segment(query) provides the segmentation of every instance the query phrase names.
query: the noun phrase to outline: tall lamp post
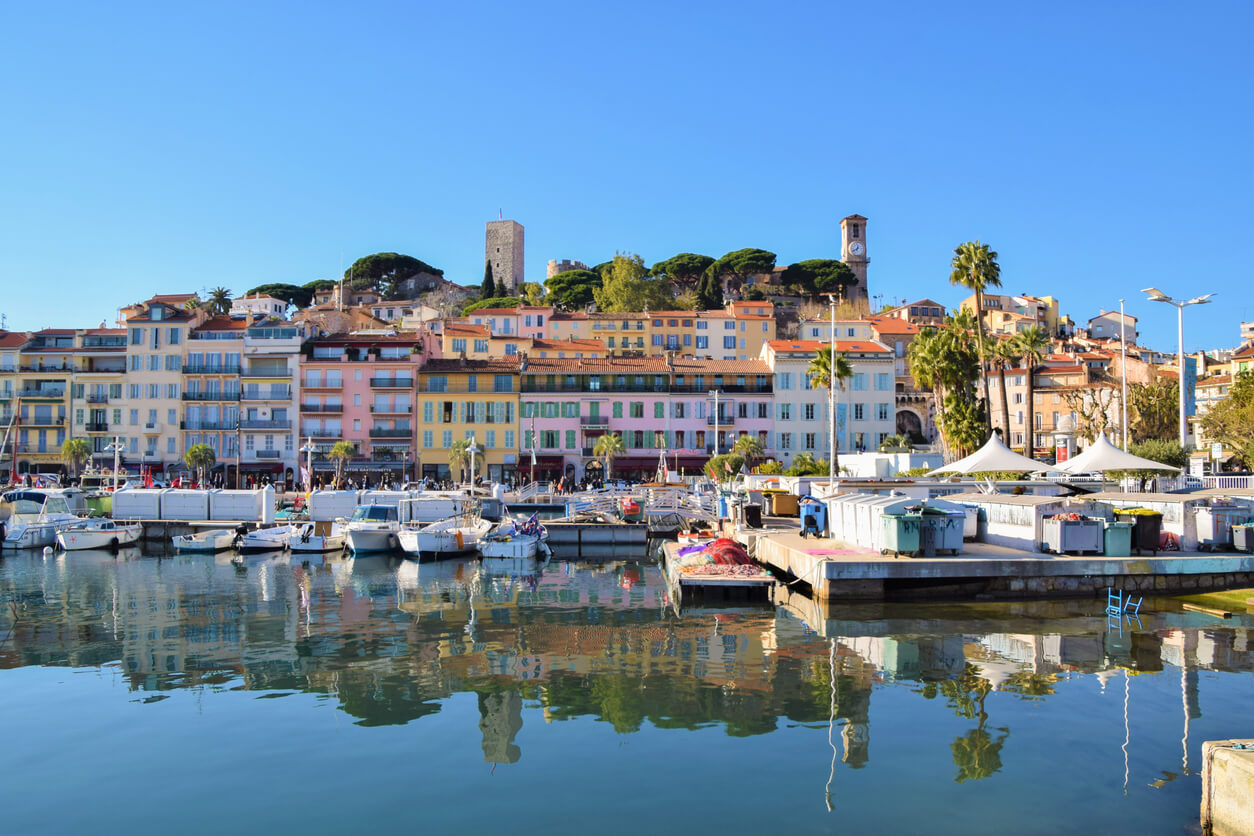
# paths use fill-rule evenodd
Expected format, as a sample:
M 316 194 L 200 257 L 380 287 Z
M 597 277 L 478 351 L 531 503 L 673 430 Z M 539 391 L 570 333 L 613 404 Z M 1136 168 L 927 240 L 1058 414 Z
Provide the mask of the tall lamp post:
M 835 485 L 837 450 L 838 439 L 837 438 L 834 387 L 836 383 L 835 376 L 837 347 L 836 324 L 836 294 L 829 294 L 830 308 L 830 359 L 828 389 L 829 393 L 829 473 L 828 496 L 835 496 Z
M 1128 443 L 1127 378 L 1126 359 L 1126 321 L 1124 311 L 1124 299 L 1120 299 L 1120 313 L 1121 371 L 1121 396 L 1122 414 L 1121 418 L 1122 432 L 1122 449 L 1127 453 Z
M 476 456 L 481 450 L 477 445 L 474 436 L 472 436 L 470 446 L 466 449 L 470 456 L 470 486 L 473 488 L 475 484 L 476 460 Z
M 1186 447 L 1187 433 L 1185 410 L 1185 378 L 1183 328 L 1183 308 L 1190 305 L 1209 303 L 1210 297 L 1216 294 L 1210 293 L 1186 300 L 1178 301 L 1173 299 L 1157 288 L 1149 287 L 1141 291 L 1147 293 L 1150 301 L 1167 303 L 1176 307 L 1178 315 L 1178 358 L 1179 400 L 1179 440 L 1182 447 Z
M 118 473 L 120 465 L 120 454 L 124 449 L 120 437 L 115 436 L 112 443 L 103 448 L 105 452 L 112 452 L 114 458 L 113 469 L 112 488 L 113 492 L 117 492 Z
M 306 453 L 305 484 L 305 488 L 307 492 L 312 491 L 312 454 L 316 449 L 312 441 L 312 437 L 307 437 L 306 443 L 300 448 L 300 452 Z
M 719 421 L 719 399 L 722 394 L 721 390 L 710 390 L 709 395 L 713 400 L 713 410 L 712 415 L 714 430 L 714 434 L 713 457 L 719 456 L 719 434 L 720 430 Z

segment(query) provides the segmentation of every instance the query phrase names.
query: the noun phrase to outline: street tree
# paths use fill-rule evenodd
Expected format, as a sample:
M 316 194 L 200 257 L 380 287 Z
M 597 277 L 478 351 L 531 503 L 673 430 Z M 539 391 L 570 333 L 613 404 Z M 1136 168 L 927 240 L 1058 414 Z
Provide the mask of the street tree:
M 626 448 L 621 435 L 617 433 L 606 433 L 598 438 L 593 448 L 593 456 L 603 460 L 605 468 L 604 472 L 606 480 L 610 477 L 613 459 L 625 452 Z
M 1035 403 L 1035 373 L 1039 365 L 1049 353 L 1051 344 L 1042 327 L 1033 325 L 1023 330 L 1015 338 L 1017 351 L 1026 369 L 1027 399 L 1027 419 L 1025 423 L 1025 455 L 1034 459 L 1035 445 Z M 985 393 L 987 397 L 987 376 L 983 375 L 985 382 Z
M 845 389 L 845 382 L 853 377 L 853 370 L 846 354 L 842 352 L 836 354 L 834 367 L 832 360 L 832 353 L 830 347 L 818 349 L 806 369 L 806 374 L 813 386 L 827 389 L 832 411 L 836 408 L 833 386 L 838 387 L 842 393 Z M 835 465 L 835 472 L 839 473 L 839 456 L 838 451 L 839 437 L 829 452 Z
M 91 452 L 91 445 L 85 438 L 67 438 L 63 443 L 61 449 L 61 460 L 70 466 L 73 477 L 78 476 L 83 465 L 90 460 Z
M 327 457 L 335 464 L 335 481 L 337 487 L 342 487 L 344 479 L 344 475 L 348 464 L 356 454 L 356 445 L 348 441 L 337 441 L 328 452 Z
M 1201 426 L 1206 437 L 1222 444 L 1225 449 L 1235 454 L 1246 468 L 1254 468 L 1254 371 L 1244 371 L 1237 374 L 1227 395 L 1217 403 L 1213 404 L 1201 420 Z
M 284 283 L 271 283 L 258 286 L 245 291 L 245 296 L 260 295 L 265 295 L 284 301 L 297 308 L 303 308 L 308 307 L 312 300 L 314 293 L 313 289 L 303 286 Z
M 184 461 L 190 469 L 197 473 L 197 483 L 201 485 L 205 484 L 205 473 L 214 466 L 216 459 L 213 449 L 208 444 L 200 443 L 189 446 L 184 455 Z
M 987 287 L 1001 287 L 1000 272 L 997 253 L 977 239 L 959 245 L 954 251 L 949 279 L 951 285 L 958 285 L 974 291 L 977 316 L 976 331 L 980 357 L 986 357 L 984 342 L 984 293 Z M 989 388 L 982 361 L 980 371 L 985 403 L 989 403 Z M 991 433 L 991 417 L 988 427 Z
M 227 315 L 230 311 L 232 298 L 230 290 L 224 287 L 219 286 L 212 289 L 209 293 L 209 298 L 205 306 L 211 315 Z

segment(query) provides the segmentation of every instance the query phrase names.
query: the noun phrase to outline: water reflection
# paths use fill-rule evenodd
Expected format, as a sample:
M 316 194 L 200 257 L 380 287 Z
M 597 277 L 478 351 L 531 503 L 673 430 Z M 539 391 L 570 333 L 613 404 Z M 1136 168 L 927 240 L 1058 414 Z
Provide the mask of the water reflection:
M 785 591 L 775 606 L 675 612 L 657 568 L 640 564 L 556 562 L 537 571 L 459 561 L 422 564 L 385 558 L 294 560 L 289 556 L 140 558 L 139 552 L 10 557 L 0 567 L 0 666 L 116 667 L 134 692 L 187 688 L 311 693 L 334 703 L 363 727 L 407 724 L 441 711 L 454 693 L 476 694 L 483 758 L 494 765 L 520 762 L 524 706 L 538 706 L 546 723 L 588 716 L 630 735 L 647 724 L 660 729 L 720 728 L 731 737 L 762 735 L 788 724 L 831 730 L 832 768 L 862 769 L 872 762 L 872 697 L 877 689 L 898 685 L 946 708 L 965 724 L 949 745 L 956 783 L 998 775 L 1014 742 L 1004 702 L 994 706 L 992 696 L 1027 701 L 1048 701 L 1070 678 L 1095 674 L 1103 687 L 1111 675 L 1179 669 L 1183 762 L 1179 772 L 1163 770 L 1164 782 L 1189 771 L 1189 722 L 1201 717 L 1198 671 L 1251 671 L 1247 621 L 1222 626 L 1165 602 L 1147 603 L 1142 630 L 1109 631 L 1098 601 L 956 606 L 888 605 L 826 609 Z

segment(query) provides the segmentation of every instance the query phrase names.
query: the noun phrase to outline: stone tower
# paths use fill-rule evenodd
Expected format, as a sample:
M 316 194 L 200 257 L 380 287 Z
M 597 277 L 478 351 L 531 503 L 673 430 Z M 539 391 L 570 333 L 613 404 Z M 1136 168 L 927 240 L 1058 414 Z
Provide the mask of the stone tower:
M 485 241 L 485 261 L 491 263 L 495 282 L 508 288 L 512 293 L 521 289 L 524 282 L 524 227 L 512 220 L 487 221 Z
M 861 300 L 869 303 L 869 294 L 867 280 L 867 267 L 869 260 L 867 253 L 866 232 L 867 218 L 854 214 L 841 220 L 842 237 L 841 260 L 848 265 L 857 278 L 857 284 L 848 291 L 850 301 Z

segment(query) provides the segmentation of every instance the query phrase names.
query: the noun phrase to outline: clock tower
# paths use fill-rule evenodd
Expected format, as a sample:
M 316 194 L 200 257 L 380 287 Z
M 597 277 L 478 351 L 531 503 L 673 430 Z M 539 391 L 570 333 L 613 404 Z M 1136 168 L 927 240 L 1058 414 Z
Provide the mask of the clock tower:
M 857 278 L 857 284 L 849 289 L 849 300 L 854 301 L 870 302 L 867 282 L 867 266 L 869 262 L 866 247 L 866 234 L 867 218 L 854 214 L 841 220 L 842 237 L 841 260 L 850 268 Z

